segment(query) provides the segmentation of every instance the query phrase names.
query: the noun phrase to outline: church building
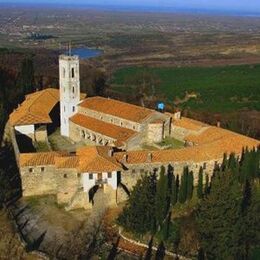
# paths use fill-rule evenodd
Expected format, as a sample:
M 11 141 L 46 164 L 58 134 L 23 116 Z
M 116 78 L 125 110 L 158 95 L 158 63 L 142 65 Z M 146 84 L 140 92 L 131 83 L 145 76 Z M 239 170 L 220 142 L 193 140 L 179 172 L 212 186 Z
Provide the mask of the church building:
M 161 166 L 172 166 L 174 175 L 181 177 L 184 167 L 188 166 L 194 175 L 194 185 L 197 185 L 200 166 L 204 169 L 204 174 L 211 178 L 214 168 L 222 162 L 223 154 L 233 153 L 239 158 L 243 147 L 250 149 L 259 147 L 260 141 L 230 131 L 181 116 L 180 112 L 174 113 L 165 113 L 103 97 L 88 97 L 80 92 L 79 56 L 60 55 L 59 60 L 59 69 L 60 85 L 59 90 L 49 88 L 27 95 L 23 103 L 10 115 L 8 124 L 11 138 L 21 176 L 23 196 L 56 195 L 58 203 L 64 205 L 67 210 L 79 208 L 91 208 L 93 191 L 100 187 L 106 195 L 110 204 L 113 205 L 126 200 L 133 187 L 142 176 L 148 172 L 158 172 Z M 22 136 L 31 139 L 33 143 L 44 142 L 48 143 L 49 132 L 57 127 L 61 127 L 59 137 L 68 140 L 73 144 L 81 144 L 81 147 L 72 152 L 68 151 L 51 149 L 47 152 L 21 152 L 17 144 L 17 137 Z M 184 144 L 182 148 L 170 147 L 164 147 L 159 145 L 166 138 L 175 138 Z M 144 149 L 143 144 L 148 144 L 148 148 Z M 155 149 L 150 149 L 152 145 Z

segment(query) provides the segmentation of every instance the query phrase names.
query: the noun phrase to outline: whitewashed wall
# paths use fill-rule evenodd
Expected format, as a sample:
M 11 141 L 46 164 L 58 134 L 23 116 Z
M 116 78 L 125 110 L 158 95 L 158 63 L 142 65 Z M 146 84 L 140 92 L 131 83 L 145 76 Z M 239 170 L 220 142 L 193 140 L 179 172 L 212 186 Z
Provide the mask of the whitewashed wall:
M 98 180 L 98 174 L 94 173 L 93 174 L 93 179 L 89 179 L 89 177 L 90 173 L 83 173 L 83 188 L 84 192 L 88 192 L 90 189 L 96 185 L 96 181 Z M 102 180 L 106 180 L 107 178 L 107 182 L 115 191 L 117 188 L 117 172 L 113 170 L 111 178 L 108 178 L 108 174 L 107 172 L 103 172 L 102 175 Z
M 33 125 L 24 125 L 20 126 L 15 126 L 15 130 L 20 133 L 25 135 L 30 136 L 34 135 L 35 131 L 35 126 Z

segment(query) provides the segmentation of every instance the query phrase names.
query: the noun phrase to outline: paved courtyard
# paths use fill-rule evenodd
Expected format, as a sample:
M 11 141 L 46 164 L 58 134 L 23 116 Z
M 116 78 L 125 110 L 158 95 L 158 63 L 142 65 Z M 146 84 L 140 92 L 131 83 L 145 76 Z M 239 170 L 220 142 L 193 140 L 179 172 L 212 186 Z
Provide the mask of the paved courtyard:
M 60 135 L 60 130 L 58 127 L 57 130 L 48 137 L 50 145 L 51 145 L 53 151 L 64 151 L 75 152 L 77 148 L 89 145 L 89 146 L 94 145 L 89 142 L 85 141 L 85 142 L 74 143 L 68 138 Z

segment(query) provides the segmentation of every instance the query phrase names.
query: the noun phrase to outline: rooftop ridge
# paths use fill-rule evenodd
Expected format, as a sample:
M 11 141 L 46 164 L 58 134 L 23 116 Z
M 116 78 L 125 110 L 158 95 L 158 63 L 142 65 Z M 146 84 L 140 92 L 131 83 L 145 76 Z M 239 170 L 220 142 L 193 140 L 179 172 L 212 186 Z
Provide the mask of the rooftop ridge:
M 80 107 L 107 114 L 134 122 L 142 122 L 148 118 L 148 117 L 154 113 L 156 113 L 156 111 L 151 109 L 132 104 L 124 102 L 115 99 L 100 97 L 102 96 L 96 96 L 94 97 L 90 97 L 86 99 L 79 104 Z

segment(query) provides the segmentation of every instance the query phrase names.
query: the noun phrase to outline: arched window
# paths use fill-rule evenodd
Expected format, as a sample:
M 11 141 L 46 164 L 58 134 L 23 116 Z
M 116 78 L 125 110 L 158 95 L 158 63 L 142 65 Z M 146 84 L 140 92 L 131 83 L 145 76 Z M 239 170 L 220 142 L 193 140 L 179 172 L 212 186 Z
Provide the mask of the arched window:
M 75 92 L 75 87 L 73 86 L 72 91 L 73 95 Z
M 75 112 L 75 106 L 72 107 L 72 112 Z
M 74 68 L 72 68 L 71 73 L 72 78 L 76 77 L 75 76 L 75 72 Z
M 66 75 L 66 71 L 64 67 L 63 69 L 63 77 L 64 79 Z

